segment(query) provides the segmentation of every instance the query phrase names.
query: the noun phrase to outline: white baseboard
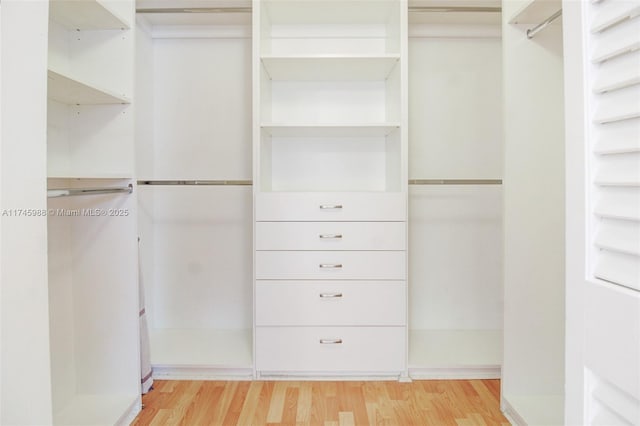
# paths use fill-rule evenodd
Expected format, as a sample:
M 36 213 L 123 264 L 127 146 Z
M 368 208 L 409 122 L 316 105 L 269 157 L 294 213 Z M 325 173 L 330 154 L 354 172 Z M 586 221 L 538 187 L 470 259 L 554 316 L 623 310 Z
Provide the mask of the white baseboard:
M 452 366 L 450 367 L 409 367 L 409 377 L 414 380 L 459 380 L 490 379 L 501 379 L 501 366 L 475 366 L 471 367 L 463 366 Z
M 249 380 L 253 380 L 253 370 L 251 367 L 243 368 L 236 368 L 209 366 L 196 366 L 153 365 L 153 378 L 159 380 Z
M 521 416 L 505 398 L 501 398 L 501 410 L 504 415 L 510 423 L 514 426 L 527 426 L 527 424 Z
M 142 406 L 141 397 L 138 397 L 132 404 L 129 408 L 121 417 L 116 424 L 118 426 L 127 426 L 131 424 L 142 410 Z

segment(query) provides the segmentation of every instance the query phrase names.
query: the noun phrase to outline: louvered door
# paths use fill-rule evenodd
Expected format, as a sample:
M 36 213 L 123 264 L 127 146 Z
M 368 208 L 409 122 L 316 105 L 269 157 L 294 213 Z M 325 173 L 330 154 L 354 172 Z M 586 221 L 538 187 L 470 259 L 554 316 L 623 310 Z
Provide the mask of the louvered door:
M 577 1 L 565 0 L 563 5 L 565 24 L 565 65 L 567 125 L 567 318 L 567 389 L 566 402 L 567 424 L 594 425 L 640 425 L 640 1 L 619 0 Z

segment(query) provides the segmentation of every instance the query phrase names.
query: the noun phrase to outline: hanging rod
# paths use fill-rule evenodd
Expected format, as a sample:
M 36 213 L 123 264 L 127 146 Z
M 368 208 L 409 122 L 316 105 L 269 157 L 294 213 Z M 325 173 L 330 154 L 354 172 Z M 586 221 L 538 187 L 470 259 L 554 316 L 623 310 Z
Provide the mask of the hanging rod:
M 138 185 L 174 186 L 188 185 L 197 186 L 248 186 L 252 185 L 252 180 L 138 180 Z
M 136 9 L 136 13 L 145 14 L 164 14 L 187 13 L 250 13 L 253 9 L 249 6 L 245 7 L 205 7 L 183 8 L 142 8 Z M 431 6 L 408 6 L 408 12 L 427 13 L 449 13 L 453 12 L 480 13 L 501 13 L 501 7 L 477 7 L 469 6 L 453 7 Z
M 118 193 L 126 193 L 131 194 L 133 191 L 133 185 L 129 184 L 128 186 L 124 187 L 116 187 L 94 188 L 76 188 L 54 189 L 48 189 L 47 194 L 49 198 L 53 198 L 70 196 L 89 195 L 96 195 Z
M 562 15 L 562 9 L 552 15 L 544 21 L 541 23 L 532 28 L 527 30 L 526 34 L 528 39 L 532 39 L 537 33 L 541 31 L 553 22 L 559 17 Z
M 502 179 L 409 179 L 409 185 L 502 185 Z
M 253 184 L 251 180 L 139 180 L 137 185 L 166 186 L 250 186 Z M 411 185 L 502 185 L 502 179 L 411 179 L 407 182 Z
M 187 13 L 250 13 L 252 9 L 249 7 L 217 7 L 213 8 L 201 7 L 197 7 L 195 8 L 144 8 L 136 9 L 136 13 L 147 14 L 149 13 L 154 14 L 164 14 Z

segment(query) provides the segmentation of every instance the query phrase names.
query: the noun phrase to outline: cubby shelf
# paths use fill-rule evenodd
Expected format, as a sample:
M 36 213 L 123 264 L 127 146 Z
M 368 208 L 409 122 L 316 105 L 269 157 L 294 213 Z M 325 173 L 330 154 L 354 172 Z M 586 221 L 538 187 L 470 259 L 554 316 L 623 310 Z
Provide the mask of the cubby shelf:
M 48 97 L 53 100 L 66 104 L 73 105 L 88 105 L 111 104 L 127 104 L 132 103 L 130 99 L 124 96 L 99 88 L 53 70 L 49 68 L 48 73 Z
M 359 81 L 374 80 L 385 80 L 399 61 L 399 55 L 393 54 L 379 56 L 357 55 L 318 55 L 308 56 L 290 55 L 282 56 L 262 55 L 261 60 L 263 65 L 271 80 L 320 81 L 333 81 L 337 80 L 346 81 L 355 80 Z
M 131 27 L 128 24 L 105 6 L 100 0 L 52 0 L 50 3 L 50 18 L 69 29 L 86 30 L 98 30 L 127 29 Z
M 265 123 L 260 127 L 271 136 L 278 137 L 367 137 L 386 136 L 400 128 L 400 123 L 391 123 L 371 124 L 352 124 L 348 125 L 334 124 L 304 124 L 288 125 L 272 123 Z

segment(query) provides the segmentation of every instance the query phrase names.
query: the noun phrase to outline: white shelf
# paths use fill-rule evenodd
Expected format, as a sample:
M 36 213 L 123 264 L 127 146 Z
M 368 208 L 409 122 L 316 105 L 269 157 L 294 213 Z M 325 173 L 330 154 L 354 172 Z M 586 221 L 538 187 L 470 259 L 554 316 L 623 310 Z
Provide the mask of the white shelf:
M 386 24 L 394 9 L 400 7 L 397 1 L 381 1 L 377 0 L 367 1 L 354 1 L 332 2 L 314 0 L 302 1 L 278 1 L 264 1 L 262 7 L 266 8 L 272 25 L 328 24 L 349 25 Z
M 252 368 L 252 336 L 250 330 L 174 329 L 166 329 L 162 330 L 152 330 L 150 334 L 151 352 L 151 365 L 160 367 L 175 366 L 207 367 L 218 368 L 222 367 L 234 369 L 245 368 Z
M 73 78 L 50 69 L 48 71 L 48 98 L 69 105 L 88 105 L 111 104 L 127 104 L 132 103 L 130 99 L 124 96 L 116 94 L 107 90 L 101 89 Z
M 537 24 L 541 23 L 557 12 L 562 9 L 562 4 L 561 0 L 532 0 L 516 13 L 509 21 L 510 24 Z
M 280 56 L 262 56 L 261 60 L 266 71 L 272 80 L 319 81 L 354 81 L 385 80 L 399 61 L 399 55 L 391 54 L 380 56 L 325 55 L 303 56 L 294 55 Z
M 77 30 L 99 30 L 122 29 L 128 29 L 129 25 L 123 20 L 103 5 L 100 0 L 50 0 L 50 18 L 69 29 Z
M 502 362 L 502 330 L 411 330 L 409 340 L 409 368 L 416 367 L 431 367 L 435 368 L 454 367 L 490 366 L 500 366 Z
M 112 425 L 120 423 L 133 407 L 139 400 L 139 395 L 77 395 L 61 410 L 54 414 L 54 424 L 69 426 L 76 425 L 80 426 L 89 425 Z
M 325 124 L 321 125 L 315 124 L 309 124 L 289 125 L 270 123 L 265 123 L 260 127 L 271 136 L 278 137 L 384 137 L 400 128 L 400 123 L 366 124 L 353 124 L 349 125 L 331 124 Z

